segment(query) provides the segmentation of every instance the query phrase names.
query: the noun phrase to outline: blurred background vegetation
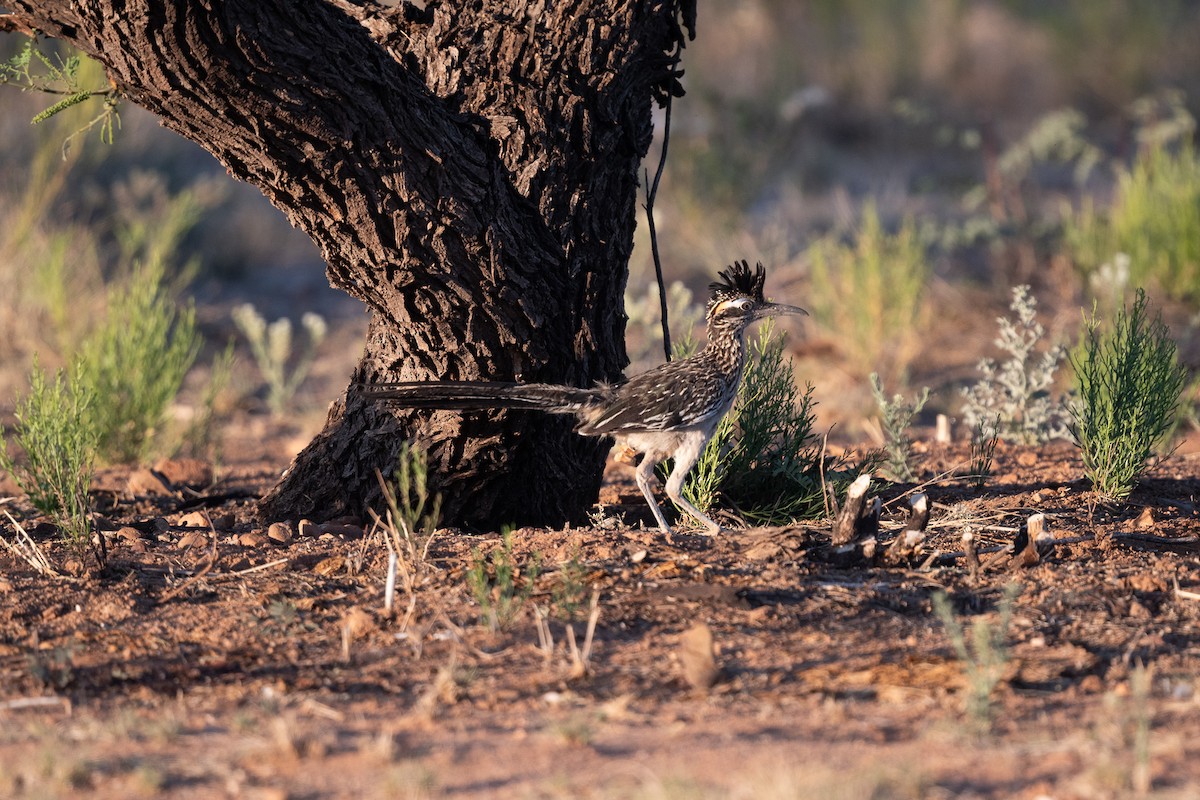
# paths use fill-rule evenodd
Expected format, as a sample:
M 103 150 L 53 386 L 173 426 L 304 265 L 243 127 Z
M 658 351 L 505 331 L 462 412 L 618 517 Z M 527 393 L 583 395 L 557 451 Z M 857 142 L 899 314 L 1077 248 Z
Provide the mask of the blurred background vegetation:
M 789 347 L 801 384 L 812 378 L 821 426 L 834 422 L 848 439 L 864 435 L 875 410 L 867 375 L 877 372 L 889 393 L 927 385 L 934 389 L 922 415 L 957 414 L 982 357 L 995 357 L 996 318 L 1005 314 L 1013 287 L 1029 284 L 1047 333 L 1041 349 L 1078 340 L 1082 308 L 1113 309 L 1141 286 L 1163 307 L 1186 364 L 1200 364 L 1193 320 L 1200 297 L 1200 169 L 1193 144 L 1200 79 L 1200 3 L 1166 0 L 700 0 L 698 37 L 684 52 L 686 96 L 673 104 L 670 157 L 655 209 L 677 340 L 700 318 L 707 280 L 733 259 L 761 260 L 771 269 L 767 292 L 813 311 L 812 319 L 790 325 Z M 0 86 L 0 282 L 0 395 L 7 410 L 26 384 L 35 351 L 48 368 L 66 365 L 104 316 L 108 297 L 144 263 L 167 264 L 165 282 L 182 306 L 194 299 L 196 324 L 206 344 L 179 401 L 179 417 L 201 403 L 209 368 L 237 332 L 231 309 L 249 300 L 268 320 L 316 312 L 329 321 L 329 336 L 295 402 L 308 412 L 293 423 L 296 447 L 319 426 L 324 406 L 345 384 L 366 321 L 359 305 L 327 287 L 318 253 L 254 188 L 235 182 L 201 148 L 160 127 L 152 116 L 125 103 L 111 145 L 86 125 L 100 113 L 99 102 L 84 102 L 33 126 L 29 121 L 53 101 Z M 648 236 L 640 226 L 627 295 L 631 372 L 662 360 Z M 267 391 L 244 340 L 225 409 L 268 416 Z M 84 61 L 77 78 L 84 87 L 106 85 L 100 69 Z M 0 37 L 0 60 L 16 57 L 25 41 Z

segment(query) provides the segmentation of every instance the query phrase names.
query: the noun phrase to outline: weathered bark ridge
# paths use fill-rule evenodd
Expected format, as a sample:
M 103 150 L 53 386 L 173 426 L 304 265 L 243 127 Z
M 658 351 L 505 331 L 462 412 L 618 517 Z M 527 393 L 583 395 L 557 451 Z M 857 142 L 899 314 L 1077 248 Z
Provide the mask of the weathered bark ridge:
M 695 14 L 692 0 L 588 0 L 564 4 L 510 0 L 384 8 L 365 2 L 295 3 L 288 0 L 216 0 L 212 2 L 16 0 L 4 28 L 32 28 L 69 41 L 104 64 L 119 91 L 213 153 L 235 177 L 251 182 L 320 246 L 331 283 L 370 305 L 372 319 L 363 356 L 352 380 L 507 379 L 585 384 L 618 378 L 625 363 L 621 301 L 634 228 L 638 166 L 651 140 L 651 101 L 678 89 L 673 59 Z M 516 413 L 489 415 L 418 414 L 366 403 L 352 386 L 333 406 L 325 429 L 298 457 L 283 480 L 260 504 L 265 517 L 327 517 L 360 510 L 374 498 L 375 468 L 389 468 L 401 441 L 412 438 L 430 449 L 451 520 L 488 526 L 508 521 L 554 524 L 580 517 L 596 496 L 604 455 L 604 444 L 573 435 L 569 421 Z

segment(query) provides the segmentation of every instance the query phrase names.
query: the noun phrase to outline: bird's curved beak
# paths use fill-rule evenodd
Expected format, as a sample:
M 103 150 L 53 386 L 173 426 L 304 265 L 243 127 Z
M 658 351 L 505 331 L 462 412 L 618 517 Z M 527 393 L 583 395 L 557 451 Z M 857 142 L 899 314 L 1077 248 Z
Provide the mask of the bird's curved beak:
M 799 307 L 783 304 L 771 303 L 769 302 L 762 305 L 754 311 L 752 318 L 756 320 L 774 316 L 787 315 L 809 315 L 805 309 Z

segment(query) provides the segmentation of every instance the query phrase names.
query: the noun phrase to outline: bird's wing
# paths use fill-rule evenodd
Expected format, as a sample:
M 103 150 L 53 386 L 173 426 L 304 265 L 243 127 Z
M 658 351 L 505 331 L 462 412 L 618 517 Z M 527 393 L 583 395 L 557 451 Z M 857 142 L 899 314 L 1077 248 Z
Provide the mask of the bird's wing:
M 660 431 L 705 424 L 723 415 L 731 405 L 733 390 L 724 383 L 719 373 L 712 370 L 688 368 L 688 361 L 675 361 L 634 377 L 613 390 L 611 401 L 596 409 L 580 427 L 582 433 L 597 435 L 642 431 Z

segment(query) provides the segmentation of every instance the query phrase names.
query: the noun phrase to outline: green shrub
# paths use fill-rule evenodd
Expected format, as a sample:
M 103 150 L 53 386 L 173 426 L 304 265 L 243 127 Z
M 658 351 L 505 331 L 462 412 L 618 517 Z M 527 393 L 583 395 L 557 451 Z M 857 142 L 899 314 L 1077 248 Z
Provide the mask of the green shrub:
M 840 349 L 855 368 L 866 374 L 886 364 L 885 377 L 891 380 L 903 380 L 908 365 L 917 353 L 925 312 L 924 295 L 930 274 L 923 240 L 912 220 L 907 218 L 897 233 L 889 234 L 884 231 L 874 205 L 869 203 L 863 210 L 862 224 L 849 246 L 829 236 L 815 242 L 808 250 L 812 279 L 811 295 L 808 304 L 816 321 L 834 336 Z
M 1073 411 L 1072 433 L 1081 450 L 1086 475 L 1099 493 L 1116 500 L 1127 498 L 1144 470 L 1147 459 L 1173 428 L 1186 378 L 1186 369 L 1177 362 L 1176 346 L 1159 314 L 1148 320 L 1146 293 L 1139 288 L 1132 308 L 1121 308 L 1110 331 L 1102 331 L 1095 313 L 1086 321 L 1083 341 L 1071 357 L 1078 395 Z
M 48 383 L 44 372 L 35 361 L 29 394 L 17 400 L 15 414 L 15 440 L 24 453 L 24 460 L 18 463 L 8 451 L 7 443 L 0 441 L 0 466 L 11 475 L 36 508 L 52 520 L 66 542 L 79 551 L 86 547 L 90 533 L 88 492 L 96 453 L 96 433 L 88 423 L 90 394 L 77 390 L 78 380 L 68 380 L 60 371 L 52 384 Z
M 160 432 L 168 407 L 175 398 L 200 349 L 200 340 L 192 306 L 178 312 L 175 301 L 163 288 L 162 265 L 137 268 L 126 287 L 111 290 L 106 319 L 83 344 L 77 356 L 79 389 L 92 397 L 88 409 L 89 424 L 95 429 L 100 455 L 112 463 L 136 462 L 150 452 L 155 434 Z
M 1095 271 L 1119 254 L 1127 255 L 1132 285 L 1152 286 L 1174 298 L 1200 301 L 1200 160 L 1191 144 L 1185 144 L 1173 151 L 1165 146 L 1154 145 L 1142 152 L 1131 169 L 1120 171 L 1114 202 L 1107 212 L 1098 212 L 1088 198 L 1077 214 L 1067 215 L 1064 232 L 1073 261 L 1085 272 Z
M 814 420 L 811 384 L 802 395 L 795 384 L 790 357 L 785 359 L 783 338 L 774 336 L 774 324 L 764 324 L 751 345 L 745 376 L 732 409 L 721 423 L 684 484 L 684 496 L 705 513 L 719 502 L 736 510 L 743 518 L 761 524 L 778 524 L 796 519 L 823 515 L 826 502 L 822 491 L 820 445 L 812 431 Z M 844 483 L 844 476 L 830 470 L 825 477 L 830 481 Z

